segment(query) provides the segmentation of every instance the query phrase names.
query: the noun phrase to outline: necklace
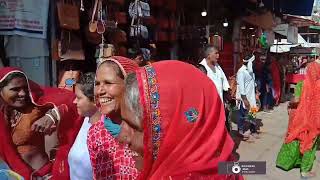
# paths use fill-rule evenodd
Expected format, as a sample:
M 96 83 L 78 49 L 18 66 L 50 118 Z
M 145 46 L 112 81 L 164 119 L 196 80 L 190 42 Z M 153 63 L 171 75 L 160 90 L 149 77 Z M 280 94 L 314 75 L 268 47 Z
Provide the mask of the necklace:
M 16 110 L 13 110 L 12 114 L 11 112 L 10 121 L 11 127 L 15 127 L 19 122 L 22 116 L 22 113 Z

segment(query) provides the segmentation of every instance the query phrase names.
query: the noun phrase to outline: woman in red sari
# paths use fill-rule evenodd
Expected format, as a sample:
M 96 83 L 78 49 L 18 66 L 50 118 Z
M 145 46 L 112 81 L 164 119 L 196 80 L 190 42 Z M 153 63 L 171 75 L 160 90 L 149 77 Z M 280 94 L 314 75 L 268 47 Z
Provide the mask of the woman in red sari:
M 243 178 L 240 176 L 232 175 L 218 174 L 218 163 L 232 160 L 232 152 L 234 147 L 234 143 L 227 131 L 225 127 L 225 117 L 224 108 L 215 87 L 203 73 L 191 65 L 177 61 L 163 61 L 139 69 L 135 74 L 130 74 L 126 80 L 126 87 L 123 100 L 121 104 L 121 113 L 123 120 L 136 130 L 127 130 L 124 126 L 118 140 L 122 142 L 128 143 L 130 148 L 139 153 L 143 158 L 143 166 L 140 179 L 156 180 L 161 179 L 230 179 Z
M 124 57 L 114 56 L 103 61 L 98 65 L 96 73 L 95 90 L 95 100 L 100 111 L 103 114 L 98 122 L 94 123 L 89 129 L 87 142 L 92 166 L 94 179 L 136 179 L 138 172 L 135 166 L 135 162 L 133 158 L 132 159 L 133 153 L 128 147 L 121 144 L 114 138 L 118 136 L 120 129 L 120 125 L 122 121 L 120 114 L 120 102 L 124 89 L 124 79 L 128 73 L 133 72 L 139 67 L 134 61 Z
M 2 105 L 0 113 L 0 136 L 2 139 L 0 142 L 0 155 L 12 170 L 23 176 L 27 180 L 36 177 L 44 179 L 51 177 L 52 164 L 49 160 L 49 158 L 45 151 L 45 141 L 44 136 L 51 133 L 54 126 L 59 126 L 60 147 L 64 145 L 69 141 L 65 132 L 69 132 L 66 125 L 66 121 L 60 121 L 67 118 L 70 123 L 73 119 L 77 119 L 76 110 L 72 104 L 75 95 L 65 90 L 54 88 L 44 88 L 29 80 L 22 70 L 17 68 L 9 67 L 0 69 L 0 85 Z M 65 157 L 58 156 L 62 159 Z M 60 177 L 54 179 L 61 179 Z
M 288 170 L 295 167 L 300 167 L 300 172 L 302 177 L 305 178 L 315 176 L 315 173 L 311 172 L 314 160 L 315 160 L 315 155 L 318 144 L 320 132 L 320 64 L 320 60 L 318 59 L 311 63 L 307 67 L 307 72 L 306 77 L 303 83 L 302 94 L 299 102 L 291 103 L 290 108 L 295 108 L 297 105 L 297 109 L 289 113 L 291 114 L 289 118 L 288 130 L 285 138 L 285 142 L 279 152 L 277 159 L 277 166 L 283 169 Z M 293 154 L 293 152 L 297 151 L 299 152 L 297 154 Z M 292 166 L 287 166 L 290 162 Z M 298 144 L 294 146 L 294 144 Z

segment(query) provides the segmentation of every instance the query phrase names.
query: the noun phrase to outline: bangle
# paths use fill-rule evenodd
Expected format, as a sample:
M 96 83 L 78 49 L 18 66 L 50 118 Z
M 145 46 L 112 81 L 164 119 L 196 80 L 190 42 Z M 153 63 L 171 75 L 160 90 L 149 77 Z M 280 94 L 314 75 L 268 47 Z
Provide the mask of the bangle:
M 54 111 L 57 117 L 56 116 L 57 121 L 60 121 L 60 117 L 61 119 L 59 112 L 57 108 L 56 107 L 51 110 Z
M 56 124 L 56 120 L 54 118 L 51 114 L 46 113 L 45 115 L 49 117 L 53 122 L 55 124 Z

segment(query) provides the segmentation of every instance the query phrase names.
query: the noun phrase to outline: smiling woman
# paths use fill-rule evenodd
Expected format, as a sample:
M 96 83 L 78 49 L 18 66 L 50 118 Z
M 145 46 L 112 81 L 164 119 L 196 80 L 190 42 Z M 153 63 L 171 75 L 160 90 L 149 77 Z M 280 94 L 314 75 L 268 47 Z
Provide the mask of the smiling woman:
M 125 145 L 119 143 L 114 139 L 119 135 L 120 129 L 120 124 L 125 123 L 121 121 L 120 110 L 120 104 L 124 89 L 124 80 L 128 73 L 133 72 L 138 68 L 138 65 L 133 61 L 124 57 L 115 56 L 104 60 L 104 61 L 99 64 L 96 72 L 95 89 L 95 101 L 101 112 L 103 114 L 98 122 L 94 123 L 90 128 L 88 135 L 88 147 L 93 170 L 94 179 L 104 179 L 108 178 L 115 179 L 136 179 L 138 175 L 138 171 L 135 167 L 135 162 L 133 158 L 133 152 Z
M 28 100 L 28 103 L 30 99 L 28 95 L 28 88 L 25 76 L 22 73 L 16 72 L 7 76 L 7 78 L 3 80 L 0 84 L 1 94 L 1 96 L 4 102 L 6 102 L 9 106 L 17 108 L 21 108 L 25 106 Z
M 14 171 L 20 174 L 27 180 L 34 178 L 45 178 L 51 176 L 51 169 L 52 165 L 46 152 L 45 147 L 45 136 L 53 132 L 60 121 L 59 125 L 65 124 L 60 119 L 66 119 L 70 122 L 78 117 L 72 111 L 72 107 L 68 103 L 68 99 L 74 98 L 73 94 L 61 89 L 41 87 L 27 78 L 23 71 L 17 68 L 9 67 L 0 69 L 0 98 L 1 102 L 0 117 L 0 137 L 3 138 L 0 142 L 0 155 L 3 159 L 10 167 Z M 67 140 L 62 140 L 59 145 L 64 145 Z M 61 137 L 65 137 L 62 132 Z

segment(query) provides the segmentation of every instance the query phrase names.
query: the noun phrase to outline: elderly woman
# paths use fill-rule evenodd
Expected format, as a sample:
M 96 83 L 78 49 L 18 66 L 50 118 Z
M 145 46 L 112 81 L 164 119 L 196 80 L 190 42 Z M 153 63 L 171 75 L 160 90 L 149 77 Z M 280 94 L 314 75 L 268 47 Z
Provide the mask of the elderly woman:
M 123 100 L 121 104 L 121 111 L 122 119 L 135 129 L 134 131 L 124 128 L 118 137 L 120 141 L 128 144 L 131 149 L 139 153 L 143 158 L 143 166 L 141 173 L 140 179 L 148 179 L 152 180 L 165 179 L 236 179 L 234 175 L 218 174 L 218 162 L 231 160 L 234 143 L 227 131 L 225 127 L 225 119 L 224 108 L 216 89 L 213 83 L 200 71 L 191 65 L 177 61 L 163 61 L 140 69 L 134 74 L 128 75 L 125 85 L 125 91 Z
M 78 114 L 85 118 L 84 120 L 71 149 L 68 156 L 68 161 L 70 169 L 70 180 L 76 180 L 80 179 L 83 180 L 92 180 L 93 176 L 89 153 L 87 146 L 87 139 L 89 128 L 96 122 L 100 119 L 101 114 L 95 104 L 94 99 L 94 89 L 95 73 L 90 72 L 82 75 L 78 82 L 76 83 L 75 90 L 76 98 L 74 101 L 77 107 Z
M 136 179 L 138 172 L 135 166 L 135 162 L 133 158 L 133 153 L 125 146 L 118 143 L 115 139 L 118 135 L 120 131 L 120 125 L 122 121 L 120 114 L 120 103 L 124 89 L 124 79 L 128 73 L 135 71 L 139 66 L 133 61 L 124 57 L 115 56 L 108 59 L 106 59 L 99 64 L 96 72 L 95 91 L 95 98 L 97 105 L 100 109 L 100 111 L 103 115 L 98 122 L 94 123 L 90 128 L 88 136 L 88 144 L 89 152 L 93 169 L 93 175 L 94 179 Z
M 12 170 L 23 176 L 27 180 L 33 178 L 40 178 L 45 179 L 50 177 L 52 165 L 45 150 L 45 135 L 50 134 L 54 129 L 60 119 L 66 119 L 70 122 L 78 117 L 72 107 L 68 105 L 72 104 L 73 94 L 65 90 L 54 88 L 43 88 L 28 79 L 24 73 L 18 68 L 7 67 L 0 70 L 0 96 L 2 101 L 2 105 L 0 113 L 0 137 L 2 138 L 0 142 L 0 155 Z M 66 144 L 67 140 L 65 133 L 60 133 L 60 146 Z M 65 127 L 65 123 L 60 122 L 60 126 Z M 69 131 L 66 128 L 62 130 Z

